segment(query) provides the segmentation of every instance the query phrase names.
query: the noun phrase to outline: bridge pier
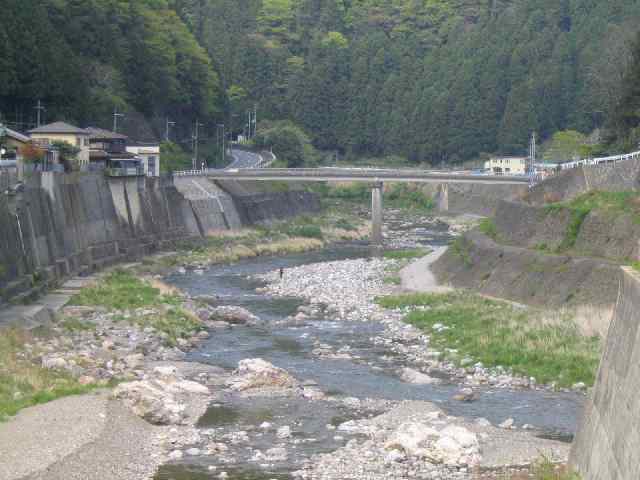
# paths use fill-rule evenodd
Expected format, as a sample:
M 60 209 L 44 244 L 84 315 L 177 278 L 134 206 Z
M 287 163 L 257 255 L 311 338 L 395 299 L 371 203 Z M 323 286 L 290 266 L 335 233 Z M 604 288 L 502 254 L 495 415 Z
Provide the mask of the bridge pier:
M 383 182 L 376 182 L 372 189 L 372 219 L 371 242 L 374 245 L 382 245 L 383 241 Z
M 438 201 L 438 207 L 439 211 L 445 212 L 449 210 L 449 183 L 444 183 L 440 185 L 440 189 Z

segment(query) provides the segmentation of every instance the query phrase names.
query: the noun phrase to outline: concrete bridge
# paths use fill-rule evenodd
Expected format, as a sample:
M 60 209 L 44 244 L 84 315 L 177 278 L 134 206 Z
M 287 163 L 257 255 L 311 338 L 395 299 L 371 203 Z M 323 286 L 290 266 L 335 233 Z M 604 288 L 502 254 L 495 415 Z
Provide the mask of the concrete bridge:
M 224 170 L 216 169 L 209 169 L 174 172 L 174 176 L 181 177 L 205 177 L 216 180 L 271 181 L 314 182 L 339 181 L 352 182 L 363 182 L 372 184 L 372 228 L 371 241 L 375 244 L 381 244 L 383 240 L 382 230 L 383 218 L 383 187 L 385 182 L 435 183 L 442 185 L 440 202 L 442 209 L 448 210 L 448 185 L 452 183 L 468 183 L 498 185 L 529 185 L 529 177 L 498 176 L 470 174 L 466 172 L 434 171 L 399 169 L 343 168 L 286 169 L 264 168 L 249 168 L 245 169 L 229 168 Z

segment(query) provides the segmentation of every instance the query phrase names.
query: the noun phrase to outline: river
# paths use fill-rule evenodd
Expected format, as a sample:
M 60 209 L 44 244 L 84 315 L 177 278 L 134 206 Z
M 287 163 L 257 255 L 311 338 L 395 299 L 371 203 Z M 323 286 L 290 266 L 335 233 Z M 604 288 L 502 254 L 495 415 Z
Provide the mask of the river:
M 229 440 L 229 450 L 220 455 L 186 457 L 179 462 L 164 466 L 157 475 L 157 480 L 195 480 L 217 478 L 260 480 L 293 478 L 289 474 L 305 465 L 314 454 L 330 452 L 342 447 L 351 438 L 332 428 L 347 420 L 374 416 L 384 410 L 385 401 L 422 400 L 435 403 L 449 415 L 471 419 L 484 417 L 494 425 L 512 417 L 518 426 L 529 424 L 548 436 L 570 439 L 576 428 L 584 397 L 573 393 L 485 388 L 477 401 L 469 403 L 451 400 L 459 387 L 450 381 L 427 386 L 404 383 L 396 374 L 403 360 L 371 339 L 380 335 L 384 327 L 379 322 L 360 322 L 338 321 L 322 318 L 295 325 L 282 320 L 296 312 L 302 301 L 296 298 L 275 298 L 255 291 L 263 284 L 252 277 L 256 275 L 306 264 L 367 257 L 372 253 L 363 245 L 345 245 L 318 252 L 282 257 L 259 258 L 230 265 L 213 267 L 203 272 L 171 275 L 167 280 L 192 295 L 218 295 L 221 304 L 246 307 L 264 321 L 263 325 L 217 331 L 186 359 L 233 370 L 241 359 L 262 358 L 286 370 L 307 385 L 315 385 L 329 396 L 331 400 L 313 401 L 302 398 L 243 397 L 232 393 L 225 393 L 222 400 L 212 405 L 198 425 L 217 439 Z M 285 459 L 265 463 L 257 453 L 282 444 L 276 429 L 289 425 L 294 435 L 287 445 L 288 453 Z M 449 242 L 447 232 L 430 230 L 421 225 L 410 228 L 405 224 L 400 230 L 409 228 L 414 236 L 422 237 L 422 244 L 437 246 Z M 319 358 L 311 353 L 319 343 L 330 345 L 333 350 L 349 352 L 345 359 Z

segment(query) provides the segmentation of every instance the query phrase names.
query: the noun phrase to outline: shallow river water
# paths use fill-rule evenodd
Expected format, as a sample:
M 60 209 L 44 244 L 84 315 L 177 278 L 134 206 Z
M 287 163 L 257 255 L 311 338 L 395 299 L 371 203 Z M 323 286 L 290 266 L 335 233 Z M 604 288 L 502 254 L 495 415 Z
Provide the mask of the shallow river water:
M 370 251 L 365 247 L 352 245 L 319 252 L 276 258 L 260 258 L 231 265 L 213 267 L 201 275 L 191 274 L 170 276 L 169 281 L 192 295 L 219 295 L 222 304 L 237 305 L 247 308 L 266 322 L 261 327 L 240 327 L 216 332 L 206 343 L 189 355 L 188 360 L 211 364 L 231 370 L 244 358 L 263 358 L 308 384 L 314 384 L 333 397 L 355 397 L 359 399 L 422 400 L 436 403 L 448 414 L 472 419 L 483 417 L 496 424 L 513 417 L 517 426 L 530 424 L 552 436 L 571 438 L 584 400 L 580 395 L 527 390 L 485 389 L 476 402 L 466 403 L 451 400 L 459 388 L 456 384 L 415 385 L 402 382 L 397 375 L 401 360 L 370 340 L 382 332 L 383 326 L 375 322 L 342 322 L 327 320 L 311 320 L 300 327 L 277 322 L 294 313 L 302 303 L 298 298 L 275 298 L 255 292 L 260 283 L 248 278 L 253 275 L 303 264 L 368 256 Z M 216 437 L 241 430 L 249 432 L 250 442 L 232 447 L 233 461 L 220 460 L 215 456 L 187 457 L 178 463 L 164 466 L 156 478 L 160 480 L 193 480 L 217 478 L 220 472 L 227 472 L 229 480 L 285 479 L 313 454 L 334 451 L 348 441 L 327 426 L 339 424 L 349 419 L 371 416 L 379 412 L 369 409 L 353 409 L 338 401 L 312 401 L 301 398 L 244 398 L 229 393 L 222 402 L 212 405 L 199 426 L 204 429 L 217 429 Z M 274 429 L 285 425 L 290 426 L 293 433 L 288 459 L 265 469 L 252 456 L 255 449 L 266 450 L 279 443 Z M 339 348 L 349 346 L 351 359 L 337 360 L 321 359 L 311 353 L 317 341 Z M 268 421 L 275 426 L 272 431 L 260 431 L 258 425 Z M 435 235 L 429 243 L 442 244 L 447 238 Z

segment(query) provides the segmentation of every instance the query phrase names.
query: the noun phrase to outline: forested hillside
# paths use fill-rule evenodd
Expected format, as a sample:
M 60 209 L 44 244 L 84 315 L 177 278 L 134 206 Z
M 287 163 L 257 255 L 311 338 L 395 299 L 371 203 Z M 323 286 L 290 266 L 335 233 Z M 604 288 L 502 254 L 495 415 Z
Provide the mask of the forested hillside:
M 180 135 L 190 134 L 189 127 L 197 117 L 204 121 L 221 117 L 224 110 L 224 93 L 211 59 L 173 9 L 164 0 L 3 0 L 0 4 L 0 111 L 11 126 L 26 128 L 35 121 L 35 100 L 40 100 L 46 105 L 45 120 L 64 119 L 81 124 L 110 126 L 114 109 L 128 114 L 120 123 L 136 137 L 153 137 L 164 130 L 165 115 L 184 127 Z
M 531 131 L 536 130 L 544 139 L 557 130 L 574 129 L 587 133 L 604 123 L 620 100 L 620 81 L 630 57 L 630 44 L 637 31 L 640 3 L 632 0 L 376 0 L 174 0 L 174 6 L 219 63 L 224 84 L 239 112 L 256 101 L 264 118 L 291 118 L 308 130 L 318 147 L 368 154 L 402 153 L 415 160 L 448 161 L 472 157 L 481 152 L 525 153 Z
M 0 36 L 0 111 L 9 117 L 33 117 L 33 99 L 42 98 L 49 106 L 48 117 L 60 114 L 82 121 L 109 123 L 114 105 L 143 115 L 161 136 L 166 115 L 177 121 L 185 137 L 197 116 L 202 119 L 213 136 L 216 122 L 223 121 L 239 134 L 246 122 L 246 111 L 257 104 L 259 120 L 291 120 L 304 129 L 318 148 L 367 155 L 403 154 L 413 161 L 450 162 L 472 158 L 483 152 L 524 153 L 532 130 L 545 140 L 557 131 L 570 129 L 588 133 L 597 127 L 611 125 L 625 94 L 622 85 L 633 57 L 633 42 L 639 29 L 640 2 L 634 0 L 95 0 L 4 0 Z M 622 127 L 610 130 L 621 136 Z

